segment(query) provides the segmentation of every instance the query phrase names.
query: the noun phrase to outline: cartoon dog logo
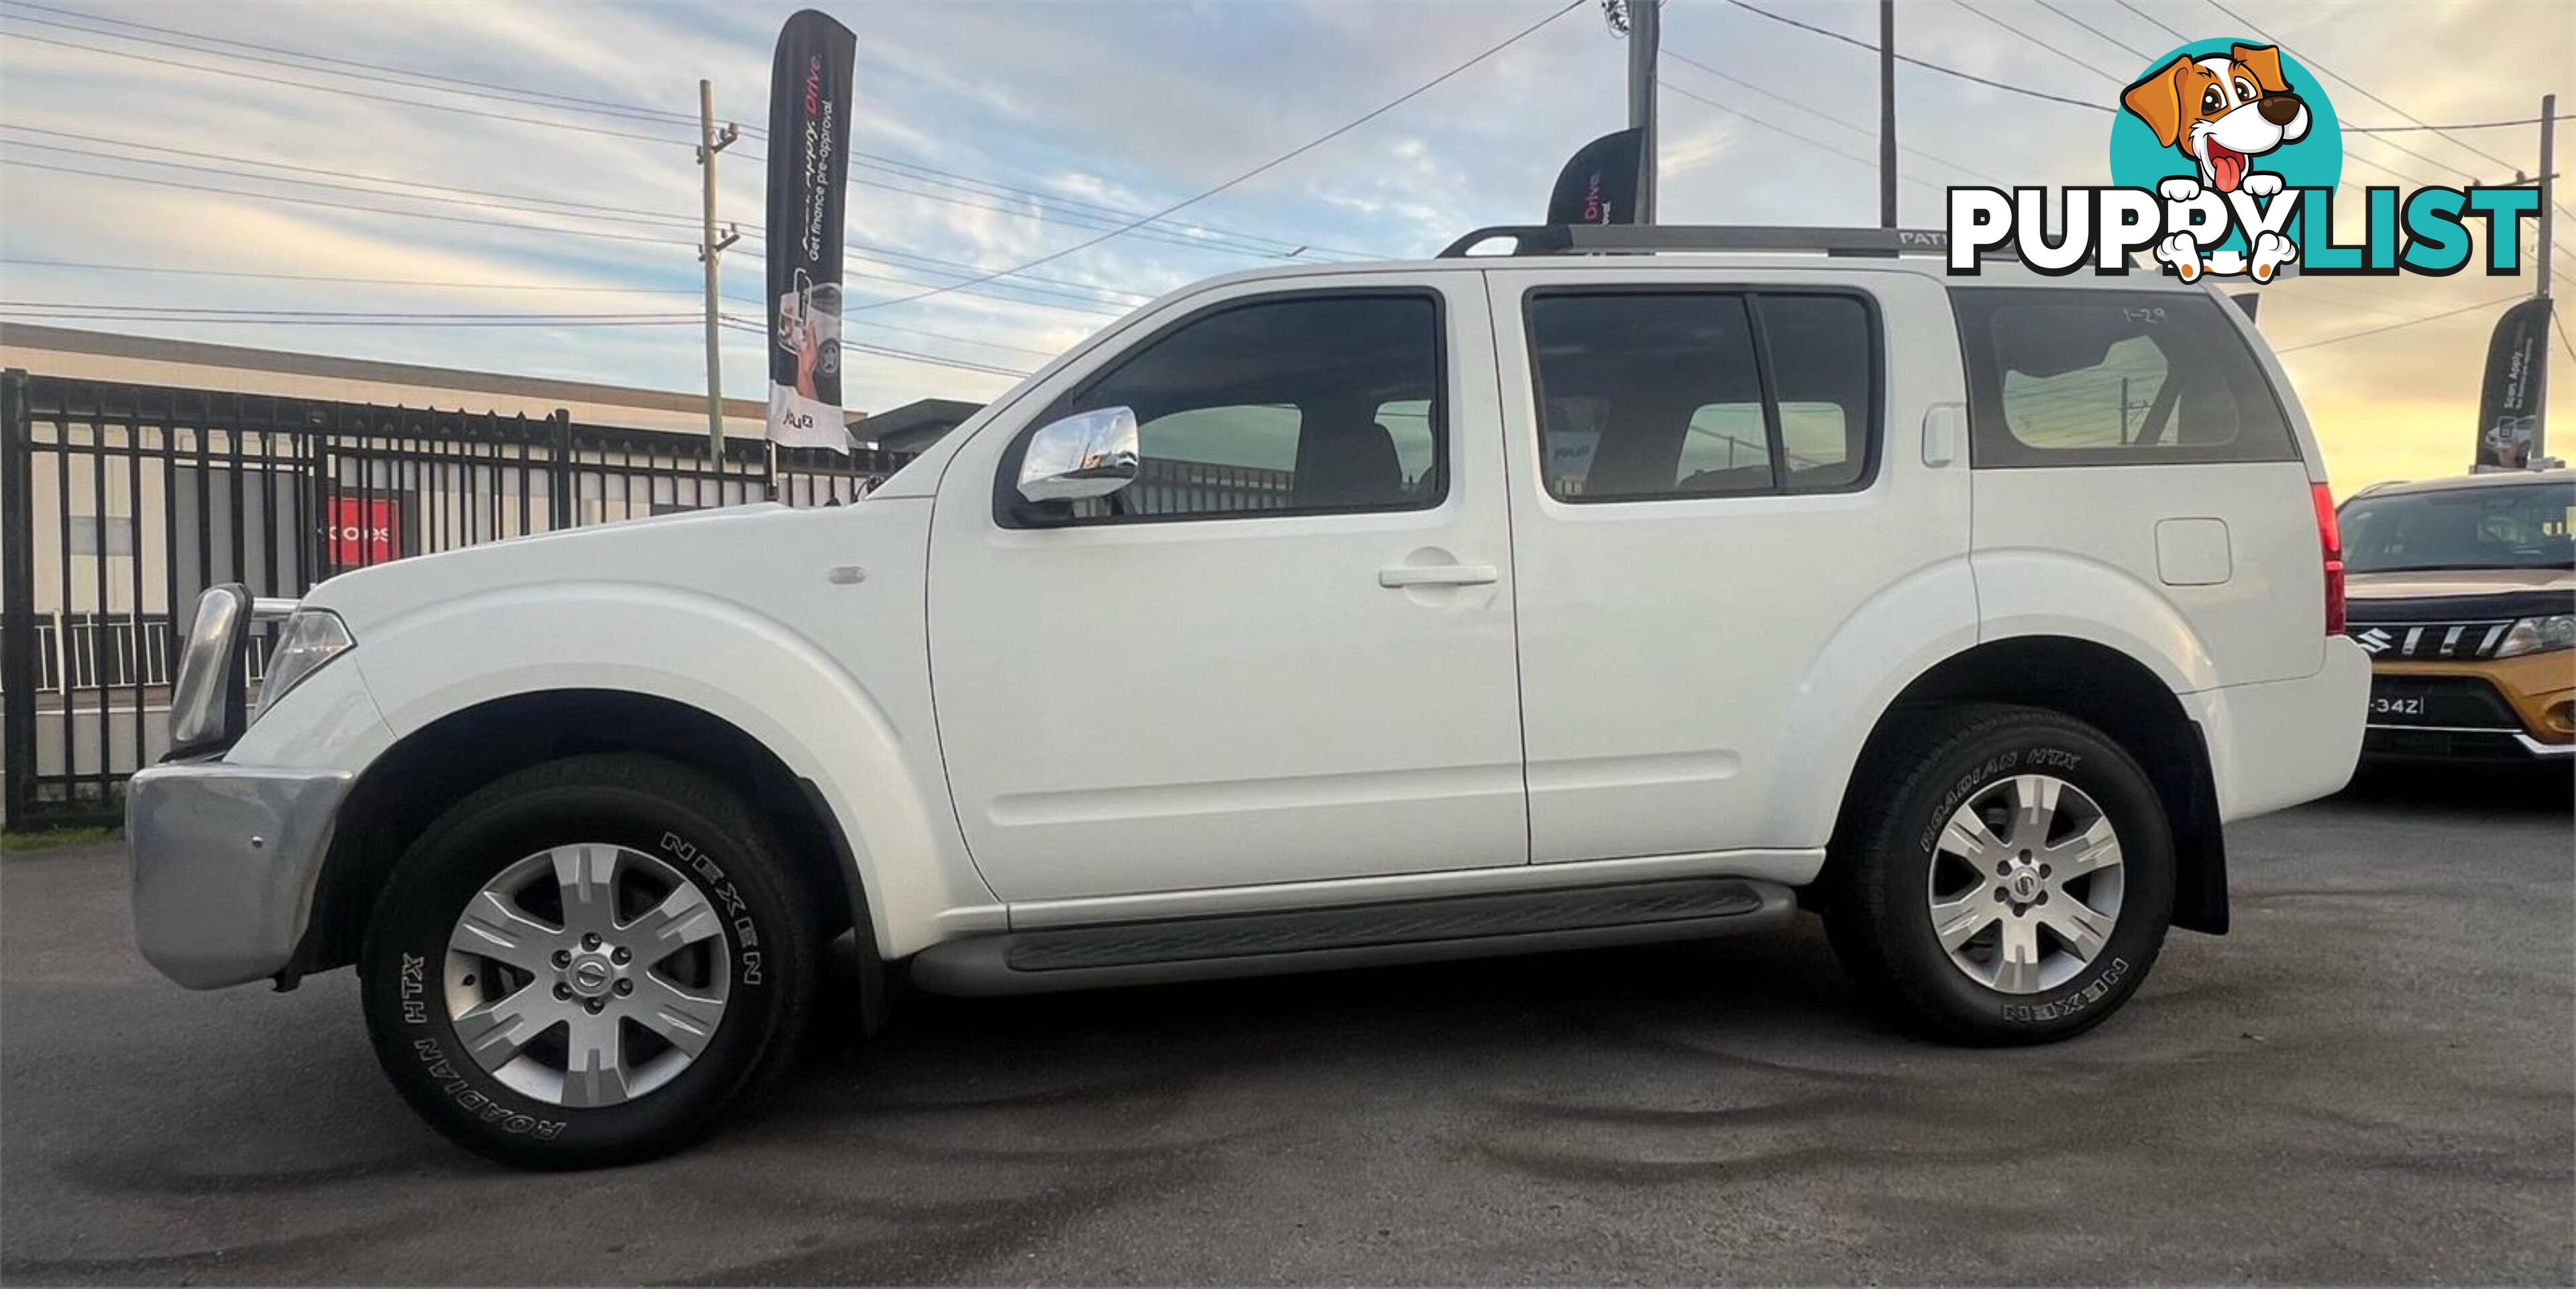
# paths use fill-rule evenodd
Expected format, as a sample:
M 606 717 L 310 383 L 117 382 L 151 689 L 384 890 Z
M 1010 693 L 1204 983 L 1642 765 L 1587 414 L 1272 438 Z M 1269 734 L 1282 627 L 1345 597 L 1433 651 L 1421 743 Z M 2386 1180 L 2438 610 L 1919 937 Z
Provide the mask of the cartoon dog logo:
M 2123 107 L 2151 127 L 2161 145 L 2177 150 L 2192 162 L 2198 178 L 2176 177 L 2161 182 L 2158 192 L 2171 202 L 2190 201 L 2206 188 L 2224 196 L 2240 190 L 2267 201 L 2284 189 L 2281 175 L 2253 170 L 2253 160 L 2308 135 L 2311 119 L 2307 105 L 2286 81 L 2278 48 L 2234 43 L 2226 55 L 2180 56 L 2124 90 Z M 2258 235 L 2249 258 L 2254 277 L 2268 281 L 2279 264 L 2296 258 L 2296 244 L 2277 233 Z M 2187 233 L 2177 233 L 2156 245 L 2156 258 L 2174 266 L 2187 282 L 2204 269 L 2198 246 Z

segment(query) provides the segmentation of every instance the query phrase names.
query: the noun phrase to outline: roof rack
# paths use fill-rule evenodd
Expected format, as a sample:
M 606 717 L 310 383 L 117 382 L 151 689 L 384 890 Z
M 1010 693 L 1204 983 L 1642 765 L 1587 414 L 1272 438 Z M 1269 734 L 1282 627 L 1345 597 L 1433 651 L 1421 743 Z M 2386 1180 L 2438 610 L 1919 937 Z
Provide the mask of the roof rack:
M 1510 256 L 1637 253 L 1691 251 L 1821 252 L 1828 255 L 1890 257 L 1902 254 L 1947 255 L 1950 237 L 1944 230 L 1835 227 L 1756 226 L 1622 225 L 1485 226 L 1460 238 L 1440 252 L 1440 258 L 1467 257 L 1472 249 L 1494 240 L 1508 238 L 1513 244 Z M 1987 257 L 2011 255 L 2007 247 L 1987 251 Z

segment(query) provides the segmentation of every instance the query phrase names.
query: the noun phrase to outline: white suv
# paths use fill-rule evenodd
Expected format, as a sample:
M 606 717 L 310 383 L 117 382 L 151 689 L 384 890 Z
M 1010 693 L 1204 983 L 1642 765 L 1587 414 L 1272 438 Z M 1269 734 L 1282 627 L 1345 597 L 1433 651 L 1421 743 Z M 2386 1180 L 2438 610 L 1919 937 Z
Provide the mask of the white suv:
M 1971 1044 L 2061 1039 L 2101 1021 L 2139 987 L 2171 925 L 2217 934 L 2228 926 L 2222 824 L 2333 792 L 2348 778 L 2363 730 L 2368 661 L 2341 633 L 2340 559 L 2312 435 L 2261 337 L 2220 295 L 2164 280 L 1944 275 L 1938 236 L 1851 230 L 1501 229 L 1519 253 L 1245 272 L 1162 298 L 1044 367 L 853 506 L 735 508 L 482 546 L 336 577 L 293 607 L 213 590 L 199 610 L 177 694 L 179 751 L 132 783 L 129 832 L 140 948 L 170 978 L 201 989 L 356 965 L 382 1066 L 429 1121 L 473 1150 L 528 1166 L 588 1166 L 674 1149 L 776 1076 L 806 1018 L 824 945 L 854 925 L 872 1026 L 894 963 L 930 991 L 1001 994 L 1643 942 L 1775 928 L 1813 907 L 1863 990 L 1920 1031 Z M 253 720 L 244 720 L 243 623 L 290 610 Z

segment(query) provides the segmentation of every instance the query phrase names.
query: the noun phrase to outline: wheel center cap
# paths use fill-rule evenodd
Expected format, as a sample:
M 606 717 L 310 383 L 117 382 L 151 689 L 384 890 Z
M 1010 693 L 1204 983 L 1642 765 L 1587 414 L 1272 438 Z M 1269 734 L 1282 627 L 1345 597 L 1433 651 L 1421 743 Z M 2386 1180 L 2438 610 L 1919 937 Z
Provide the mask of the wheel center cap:
M 2006 880 L 2006 888 L 2013 901 L 2020 903 L 2030 903 L 2040 895 L 2044 888 L 2043 881 L 2035 867 L 2018 867 Z
M 613 986 L 617 973 L 608 960 L 599 956 L 584 956 L 576 959 L 565 971 L 565 982 L 576 994 L 586 997 L 596 997 L 608 993 Z

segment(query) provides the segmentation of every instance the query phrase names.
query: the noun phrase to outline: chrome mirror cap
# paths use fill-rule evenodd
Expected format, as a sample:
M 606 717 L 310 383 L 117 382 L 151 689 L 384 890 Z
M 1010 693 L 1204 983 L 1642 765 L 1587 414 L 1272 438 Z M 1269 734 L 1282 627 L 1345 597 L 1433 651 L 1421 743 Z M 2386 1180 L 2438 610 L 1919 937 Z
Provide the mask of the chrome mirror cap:
M 242 688 L 238 665 L 242 633 L 252 614 L 254 600 L 239 583 L 225 583 L 207 589 L 201 596 L 182 647 L 172 699 L 170 734 L 173 754 L 226 743 L 241 731 L 243 708 Z
M 1118 406 L 1077 414 L 1046 424 L 1029 438 L 1016 485 L 1021 496 L 1031 502 L 1074 501 L 1106 497 L 1136 480 L 1140 468 L 1138 426 L 1132 408 Z

